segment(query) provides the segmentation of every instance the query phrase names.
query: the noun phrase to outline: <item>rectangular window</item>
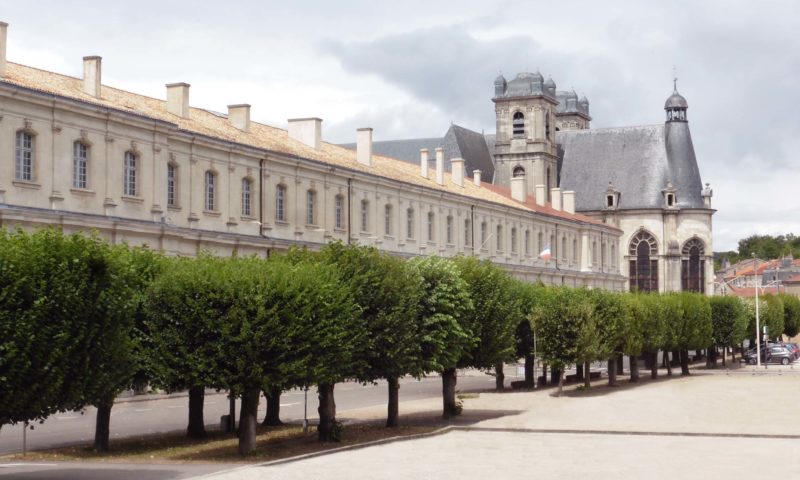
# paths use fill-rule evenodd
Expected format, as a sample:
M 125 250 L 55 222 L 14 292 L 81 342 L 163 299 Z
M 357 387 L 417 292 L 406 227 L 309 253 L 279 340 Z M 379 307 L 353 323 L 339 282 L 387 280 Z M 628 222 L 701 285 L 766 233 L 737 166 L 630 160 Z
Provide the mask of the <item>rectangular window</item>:
M 124 185 L 123 194 L 129 196 L 136 196 L 137 192 L 137 158 L 135 154 L 131 152 L 126 152 L 124 162 Z
M 427 237 L 429 242 L 433 242 L 435 237 L 434 236 L 435 228 L 434 224 L 435 216 L 433 212 L 429 212 L 427 218 L 427 229 L 428 233 Z
M 335 228 L 339 229 L 343 229 L 343 198 L 340 194 L 335 197 Z
M 177 173 L 177 167 L 172 164 L 167 164 L 167 205 L 173 207 L 177 205 L 176 189 Z
M 33 181 L 33 135 L 26 132 L 21 131 L 16 134 L 16 152 L 15 177 L 17 180 L 28 181 Z
M 525 246 L 525 252 L 526 256 L 531 254 L 530 235 L 530 230 L 526 230 L 525 233 L 525 240 L 524 238 Z
M 205 174 L 205 204 L 204 206 L 206 211 L 214 211 L 216 206 L 215 202 L 216 198 L 215 191 L 215 182 L 216 178 L 213 172 L 207 171 Z
M 88 148 L 85 144 L 79 142 L 75 142 L 73 145 L 73 188 L 87 189 L 87 178 Z
M 511 249 L 512 253 L 517 253 L 517 230 L 516 228 L 512 228 L 511 233 Z
M 384 230 L 386 235 L 392 235 L 392 209 L 391 205 L 385 205 L 384 226 Z
M 369 202 L 366 200 L 362 200 L 361 205 L 361 232 L 369 232 Z
M 276 211 L 275 215 L 276 221 L 280 221 L 285 222 L 286 220 L 285 202 L 286 198 L 286 187 L 282 185 L 278 185 L 276 189 Z
M 482 221 L 481 226 L 481 244 L 479 248 L 484 248 L 488 240 L 487 235 L 487 223 Z
M 464 238 L 465 246 L 472 246 L 472 225 L 470 220 L 466 218 L 464 225 Z
M 502 226 L 498 225 L 496 229 L 496 250 L 498 251 L 502 251 L 503 249 Z
M 250 180 L 246 179 L 242 179 L 242 215 L 248 217 L 252 215 L 252 204 L 251 200 L 252 194 L 252 184 Z
M 307 190 L 307 214 L 306 223 L 309 225 L 315 225 L 315 210 L 316 192 L 312 190 Z
M 407 238 L 409 239 L 413 239 L 414 237 L 414 213 L 413 209 L 408 209 L 407 212 Z
M 453 244 L 453 218 L 452 216 L 448 216 L 446 220 L 446 243 L 449 244 Z

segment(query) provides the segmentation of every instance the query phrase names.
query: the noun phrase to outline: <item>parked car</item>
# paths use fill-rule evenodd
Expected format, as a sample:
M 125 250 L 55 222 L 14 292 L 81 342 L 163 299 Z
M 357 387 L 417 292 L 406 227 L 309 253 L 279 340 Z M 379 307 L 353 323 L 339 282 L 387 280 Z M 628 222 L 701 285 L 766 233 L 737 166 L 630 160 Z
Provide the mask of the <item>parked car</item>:
M 783 346 L 790 350 L 794 355 L 795 359 L 796 359 L 800 358 L 800 347 L 795 343 L 784 343 Z
M 794 353 L 784 346 L 778 345 L 769 345 L 761 349 L 761 359 L 762 363 L 776 363 L 786 365 L 792 363 L 795 359 Z M 748 351 L 744 358 L 747 363 L 753 365 L 757 364 L 757 355 L 755 349 Z

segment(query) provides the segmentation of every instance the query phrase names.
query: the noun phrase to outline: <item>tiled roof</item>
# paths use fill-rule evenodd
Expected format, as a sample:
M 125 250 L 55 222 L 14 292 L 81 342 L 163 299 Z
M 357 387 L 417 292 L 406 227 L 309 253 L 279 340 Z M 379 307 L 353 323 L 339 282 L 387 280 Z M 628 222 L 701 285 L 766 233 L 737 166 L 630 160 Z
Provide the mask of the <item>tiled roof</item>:
M 373 155 L 371 167 L 356 162 L 356 152 L 327 142 L 322 142 L 318 150 L 289 137 L 286 130 L 251 121 L 250 132 L 244 132 L 232 126 L 226 118 L 205 109 L 191 107 L 189 118 L 183 118 L 167 112 L 165 101 L 102 85 L 100 99 L 82 92 L 82 79 L 8 62 L 5 76 L 0 79 L 0 84 L 5 83 L 101 106 L 129 112 L 134 114 L 175 124 L 181 130 L 261 149 L 318 161 L 323 163 L 390 178 L 410 184 L 453 193 L 510 207 L 534 211 L 547 211 L 540 207 L 517 203 L 507 195 L 495 189 L 476 186 L 468 181 L 462 188 L 454 184 L 449 174 L 445 174 L 445 185 L 437 185 L 434 178 L 426 179 L 420 176 L 418 166 L 384 156 Z M 600 223 L 583 216 L 562 213 L 557 217 L 581 222 Z

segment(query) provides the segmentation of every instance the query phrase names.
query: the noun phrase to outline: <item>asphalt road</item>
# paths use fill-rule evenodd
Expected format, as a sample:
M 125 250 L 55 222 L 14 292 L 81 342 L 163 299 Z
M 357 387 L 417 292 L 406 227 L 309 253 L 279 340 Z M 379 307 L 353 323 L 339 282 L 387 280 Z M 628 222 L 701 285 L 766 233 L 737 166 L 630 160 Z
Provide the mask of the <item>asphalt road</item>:
M 111 420 L 111 439 L 165 432 L 185 430 L 188 419 L 188 396 L 173 396 L 153 400 L 143 400 L 139 397 L 118 401 L 112 409 Z M 83 412 L 68 412 L 56 414 L 47 419 L 44 424 L 35 424 L 35 428 L 27 431 L 27 449 L 32 450 L 91 442 L 94 435 L 96 409 L 89 407 Z M 335 390 L 338 417 L 342 420 L 347 420 L 347 410 L 385 404 L 388 397 L 385 381 L 375 385 L 361 385 L 357 383 L 338 383 Z M 400 402 L 441 396 L 441 378 L 429 377 L 421 380 L 405 379 L 401 381 Z M 281 417 L 283 421 L 302 420 L 304 415 L 304 392 L 295 390 L 284 393 L 281 398 Z M 228 413 L 229 402 L 225 393 L 209 392 L 205 398 L 204 414 L 207 425 L 219 425 L 220 416 Z M 21 425 L 5 425 L 0 430 L 0 455 L 22 451 L 23 430 Z M 463 391 L 493 388 L 495 378 L 476 371 L 458 378 L 458 389 Z M 317 417 L 316 409 L 318 405 L 315 388 L 308 391 L 308 419 L 314 421 Z M 259 417 L 263 417 L 267 405 L 263 396 L 259 406 Z M 511 371 L 506 371 L 507 382 L 515 379 Z M 237 401 L 237 418 L 240 406 Z M 0 467 L 0 476 L 4 473 Z

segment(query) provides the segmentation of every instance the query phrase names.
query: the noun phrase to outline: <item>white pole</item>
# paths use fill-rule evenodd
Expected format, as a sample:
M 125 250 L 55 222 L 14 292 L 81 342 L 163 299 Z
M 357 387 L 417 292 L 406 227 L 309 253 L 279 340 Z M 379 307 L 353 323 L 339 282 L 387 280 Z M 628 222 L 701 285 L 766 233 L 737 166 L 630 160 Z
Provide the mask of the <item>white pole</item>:
M 306 386 L 304 392 L 304 414 L 303 427 L 303 431 L 304 433 L 308 433 L 308 429 L 307 408 L 307 398 L 308 386 Z
M 26 455 L 27 451 L 27 435 L 28 423 L 29 422 L 25 421 L 23 427 L 23 451 L 22 453 L 23 459 Z
M 757 277 L 757 264 L 756 260 L 755 253 L 753 253 L 754 265 L 754 276 L 755 298 L 756 327 L 756 341 L 757 361 L 757 365 L 759 368 L 761 364 L 760 359 L 760 329 L 759 306 L 758 292 Z

